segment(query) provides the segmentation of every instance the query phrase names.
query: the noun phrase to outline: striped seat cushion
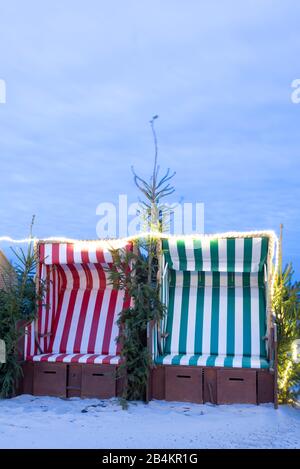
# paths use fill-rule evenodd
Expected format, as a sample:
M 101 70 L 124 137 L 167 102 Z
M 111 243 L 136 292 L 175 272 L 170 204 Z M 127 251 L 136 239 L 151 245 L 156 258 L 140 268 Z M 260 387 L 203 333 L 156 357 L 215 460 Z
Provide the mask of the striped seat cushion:
M 169 360 L 182 362 L 188 359 L 190 364 L 209 363 L 222 363 L 218 366 L 236 366 L 236 362 L 242 366 L 261 367 L 260 359 L 267 360 L 267 353 L 264 338 L 266 334 L 266 304 L 264 278 L 263 272 L 257 273 L 189 272 L 170 270 L 169 275 L 169 293 L 168 312 L 166 322 L 166 338 L 164 348 L 164 357 L 158 358 L 165 363 Z M 181 360 L 176 356 L 185 356 Z
M 251 356 L 251 357 L 242 356 L 210 355 L 191 355 L 183 354 L 179 355 L 173 354 L 167 354 L 169 355 L 158 356 L 155 361 L 156 364 L 167 365 L 176 365 L 199 366 L 227 367 L 232 368 L 260 368 L 264 369 L 269 368 L 269 362 L 264 358 Z
M 48 353 L 50 354 L 45 354 L 35 355 L 29 358 L 31 361 L 38 362 L 74 363 L 95 364 L 116 364 L 116 365 L 120 363 L 121 357 L 119 356 L 108 355 L 94 354 L 65 354 L 57 353 L 59 354 L 52 353 Z

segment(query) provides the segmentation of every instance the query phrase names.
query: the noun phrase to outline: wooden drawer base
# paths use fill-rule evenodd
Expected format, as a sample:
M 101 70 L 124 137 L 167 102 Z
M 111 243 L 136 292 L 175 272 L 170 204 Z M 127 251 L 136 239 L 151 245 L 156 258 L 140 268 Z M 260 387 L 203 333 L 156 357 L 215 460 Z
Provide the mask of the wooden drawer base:
M 263 403 L 269 403 L 274 402 L 274 373 L 272 373 L 268 371 L 258 371 L 257 374 L 257 394 L 258 404 Z
M 68 367 L 68 371 L 67 390 L 67 397 L 81 397 L 81 393 L 82 371 L 82 365 L 78 364 L 70 364 Z
M 267 370 L 229 369 L 207 367 L 203 368 L 184 366 L 157 366 L 151 370 L 151 384 L 150 395 L 152 399 L 200 403 L 210 402 L 215 404 L 246 403 L 258 404 L 274 402 L 274 374 Z M 116 379 L 117 366 L 113 365 L 98 365 L 51 363 L 39 363 L 25 362 L 22 367 L 24 375 L 17 393 L 66 397 L 84 397 L 109 398 L 122 395 L 124 380 Z
M 217 404 L 217 369 L 215 368 L 204 368 L 204 384 L 203 388 L 204 403 L 208 402 L 213 404 Z
M 81 395 L 81 397 L 87 397 L 108 398 L 116 396 L 116 366 L 112 365 L 88 365 L 82 367 Z
M 151 384 L 152 398 L 162 400 L 170 400 L 186 402 L 204 403 L 209 402 L 215 404 L 227 404 L 248 403 L 252 404 L 269 403 L 274 402 L 274 373 L 267 370 L 262 370 L 234 368 L 206 367 L 202 368 L 186 366 L 167 366 L 158 366 L 152 369 L 151 378 Z
M 23 362 L 22 365 L 22 377 L 19 379 L 17 387 L 17 395 L 22 394 L 33 394 L 33 363 L 31 362 Z
M 218 369 L 217 374 L 217 403 L 221 404 L 244 403 L 257 404 L 256 381 L 256 370 L 230 369 Z
M 154 399 L 161 400 L 165 400 L 166 396 L 165 389 L 165 369 L 167 369 L 163 366 L 158 366 L 154 368 L 153 367 L 151 374 L 151 398 Z
M 62 363 L 43 363 L 31 363 L 32 367 L 27 370 L 33 369 L 33 378 L 32 395 L 42 395 L 62 397 L 89 397 L 105 399 L 115 397 L 122 394 L 122 381 L 116 379 L 116 373 L 117 367 L 113 365 L 68 364 Z M 23 382 L 28 383 L 26 387 L 29 393 L 30 381 L 30 374 Z
M 62 363 L 43 363 L 34 363 L 33 384 L 33 395 L 45 395 L 61 397 L 66 397 L 67 375 L 67 365 Z

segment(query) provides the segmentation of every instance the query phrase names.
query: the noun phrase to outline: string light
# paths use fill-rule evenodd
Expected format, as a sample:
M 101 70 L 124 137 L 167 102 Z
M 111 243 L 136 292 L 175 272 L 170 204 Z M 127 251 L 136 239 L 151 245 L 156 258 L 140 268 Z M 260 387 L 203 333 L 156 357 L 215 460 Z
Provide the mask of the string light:
M 69 243 L 76 244 L 77 249 L 81 245 L 85 248 L 90 242 L 99 246 L 111 245 L 115 247 L 121 247 L 127 242 L 144 238 L 151 237 L 161 239 L 181 239 L 188 240 L 215 239 L 238 238 L 269 237 L 270 241 L 270 251 L 271 259 L 273 259 L 275 254 L 275 266 L 271 281 L 271 295 L 274 290 L 276 274 L 278 267 L 279 258 L 278 247 L 278 238 L 276 234 L 273 230 L 266 230 L 264 231 L 252 231 L 240 232 L 234 231 L 222 233 L 204 234 L 173 235 L 154 231 L 146 231 L 130 236 L 116 239 L 116 238 L 92 240 L 81 240 L 65 237 L 30 238 L 18 239 L 14 239 L 8 236 L 4 236 L 0 237 L 0 242 L 8 242 L 16 244 L 22 244 L 31 242 L 36 243 L 38 242 L 43 243 L 53 243 L 57 242 L 62 243 Z
M 80 243 L 84 244 L 91 243 L 97 243 L 102 244 L 112 243 L 117 244 L 147 237 L 154 237 L 160 239 L 182 239 L 186 240 L 195 239 L 215 239 L 238 238 L 268 237 L 272 243 L 273 253 L 275 250 L 275 245 L 279 242 L 275 232 L 270 230 L 266 230 L 264 231 L 253 231 L 239 232 L 235 231 L 222 233 L 204 234 L 173 235 L 154 231 L 146 231 L 131 236 L 115 239 L 117 238 L 112 238 L 93 240 L 81 240 L 65 237 L 58 237 L 36 238 L 36 237 L 20 239 L 14 239 L 8 236 L 4 236 L 0 237 L 0 242 L 9 242 L 18 244 L 22 244 L 30 242 L 42 242 L 44 243 L 49 242 L 72 243 Z M 278 266 L 278 250 L 276 250 L 276 260 L 275 265 Z
M 168 239 L 201 240 L 236 238 L 266 237 L 270 240 L 268 265 L 270 274 L 269 302 L 270 314 L 269 316 L 271 321 L 272 304 L 272 300 L 274 293 L 277 269 L 278 271 L 279 259 L 278 238 L 276 234 L 273 230 L 266 230 L 264 231 L 253 231 L 239 232 L 235 231 L 222 233 L 206 234 L 173 235 L 154 231 L 145 231 L 132 236 L 125 237 L 117 239 L 113 238 L 109 239 L 87 240 L 80 240 L 64 237 L 50 237 L 41 239 L 37 238 L 14 239 L 8 236 L 4 236 L 0 237 L 0 242 L 2 241 L 19 244 L 30 243 L 28 242 L 39 243 L 71 243 L 77 245 L 74 247 L 78 250 L 85 248 L 90 244 L 111 248 L 122 248 L 128 242 L 144 238 L 151 237 L 158 239 Z M 274 258 L 274 253 L 275 255 L 274 268 L 272 272 L 272 262 Z
M 38 239 L 36 238 L 30 238 L 18 239 L 14 239 L 8 236 L 4 236 L 0 237 L 0 242 L 7 242 L 15 244 L 23 244 L 31 242 L 38 241 Z
M 181 239 L 222 238 L 240 238 L 262 236 L 272 237 L 277 239 L 277 236 L 275 232 L 271 230 L 258 230 L 256 231 L 240 231 L 242 232 L 235 231 L 218 233 L 206 234 L 194 234 L 176 235 L 170 234 L 154 231 L 146 231 L 125 237 L 119 238 L 114 238 L 96 239 L 92 240 L 88 239 L 82 240 L 66 237 L 60 236 L 55 236 L 43 238 L 36 238 L 36 237 L 20 239 L 14 239 L 8 236 L 4 236 L 0 237 L 0 242 L 4 241 L 16 243 L 21 243 L 35 241 L 41 241 L 74 242 L 82 241 L 86 242 L 93 241 L 91 242 L 104 241 L 122 241 L 129 240 L 151 236 L 159 238 L 176 239 Z

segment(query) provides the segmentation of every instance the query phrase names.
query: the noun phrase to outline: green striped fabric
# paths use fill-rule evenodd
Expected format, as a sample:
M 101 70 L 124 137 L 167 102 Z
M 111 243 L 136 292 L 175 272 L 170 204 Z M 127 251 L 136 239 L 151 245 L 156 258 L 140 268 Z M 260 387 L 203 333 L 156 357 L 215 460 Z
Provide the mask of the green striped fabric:
M 201 238 L 189 238 L 181 239 L 171 238 L 162 240 L 162 244 L 165 260 L 170 268 L 183 271 L 225 272 L 244 272 L 249 273 L 262 271 L 264 265 L 267 261 L 268 247 L 268 237 L 223 238 L 215 239 L 205 236 Z
M 168 311 L 166 325 L 167 336 L 164 347 L 164 355 L 156 358 L 156 362 L 161 364 L 238 367 L 253 368 L 268 368 L 268 364 L 265 341 L 263 339 L 266 333 L 266 301 L 264 277 L 264 272 L 253 273 L 223 272 L 214 271 L 210 272 L 198 271 L 194 272 L 187 270 L 181 271 L 169 270 L 169 288 Z M 216 253 L 214 254 L 213 268 L 217 268 Z M 250 263 L 251 257 L 249 243 L 247 257 Z M 200 264 L 200 255 L 197 259 L 195 254 L 195 262 Z M 188 260 L 184 266 L 189 267 Z M 231 242 L 228 246 L 232 249 Z M 213 250 L 217 250 L 215 244 Z
M 175 365 L 198 366 L 222 367 L 233 368 L 245 368 L 268 369 L 270 365 L 267 359 L 261 358 L 257 358 L 256 362 L 251 361 L 251 357 L 239 357 L 227 356 L 205 355 L 192 355 L 175 354 L 169 355 L 158 356 L 154 362 L 158 365 Z

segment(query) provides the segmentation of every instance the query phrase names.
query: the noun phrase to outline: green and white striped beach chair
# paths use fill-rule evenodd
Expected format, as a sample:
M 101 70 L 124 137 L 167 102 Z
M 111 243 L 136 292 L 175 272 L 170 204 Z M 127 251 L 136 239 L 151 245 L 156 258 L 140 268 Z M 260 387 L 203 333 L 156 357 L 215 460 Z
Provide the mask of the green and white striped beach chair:
M 272 263 L 274 256 L 276 239 L 272 232 L 260 233 L 226 234 L 217 236 L 173 237 L 162 239 L 161 278 L 161 296 L 167 307 L 167 314 L 159 328 L 154 329 L 152 351 L 155 365 L 167 366 L 211 367 L 233 369 L 274 370 L 274 357 L 271 338 L 272 322 L 271 303 Z

